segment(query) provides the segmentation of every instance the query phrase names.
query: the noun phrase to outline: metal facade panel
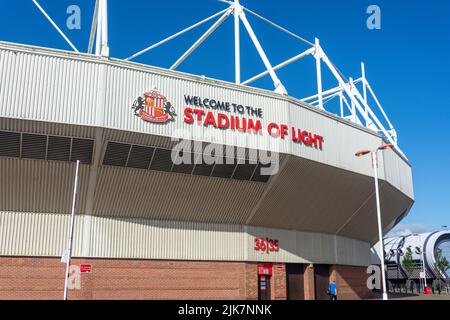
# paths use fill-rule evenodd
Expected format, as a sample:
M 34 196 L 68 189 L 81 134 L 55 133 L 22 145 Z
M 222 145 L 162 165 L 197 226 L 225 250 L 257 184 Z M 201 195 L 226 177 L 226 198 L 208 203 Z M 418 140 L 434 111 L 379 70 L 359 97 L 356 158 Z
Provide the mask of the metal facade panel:
M 355 157 L 355 153 L 361 150 L 374 150 L 381 145 L 382 141 L 380 137 L 358 129 L 345 120 L 337 121 L 329 116 L 313 112 L 309 110 L 291 103 L 289 106 L 290 114 L 290 123 L 297 128 L 318 133 L 324 137 L 324 147 L 322 151 L 318 151 L 313 148 L 298 144 L 292 144 L 292 154 L 308 159 L 365 175 L 373 176 L 373 173 L 370 160 Z M 380 179 L 384 179 L 384 174 L 380 171 Z
M 160 220 L 172 220 L 244 224 L 251 210 L 258 200 L 265 188 L 265 184 L 254 182 L 170 173 L 156 171 L 117 167 L 101 166 L 99 170 L 99 176 L 95 198 L 94 215 L 125 217 L 142 217 Z
M 360 241 L 339 236 L 336 236 L 336 250 L 337 264 L 362 265 L 367 265 L 367 266 L 371 263 L 370 244 L 367 242 Z
M 414 199 L 413 183 L 412 170 L 409 164 L 407 163 L 401 158 L 393 151 L 383 151 L 384 167 L 383 165 L 385 176 L 387 181 L 405 194 L 412 199 Z
M 351 265 L 368 265 L 369 244 L 331 235 L 300 232 L 296 231 L 235 225 L 202 223 L 175 221 L 162 221 L 142 219 L 108 218 L 82 215 L 76 217 L 73 257 L 149 259 L 193 260 L 234 261 L 255 261 L 305 263 L 319 263 Z M 70 218 L 70 214 L 34 213 L 21 213 L 0 211 L 0 255 L 9 256 L 61 256 L 66 247 Z M 254 251 L 254 237 L 279 239 L 281 251 L 268 253 Z M 336 246 L 340 256 L 336 261 Z
M 7 211 L 54 213 L 69 213 L 71 209 L 71 202 L 73 190 L 73 183 L 75 172 L 75 163 L 55 161 L 35 160 L 8 158 L 2 158 L 0 162 L 0 210 Z M 81 184 L 80 191 L 79 207 L 81 213 L 85 205 L 87 188 L 87 184 Z M 83 181 L 87 181 L 89 173 L 89 166 L 85 165 L 81 165 L 80 177 Z
M 270 189 L 265 195 L 249 224 L 251 224 L 282 228 L 289 226 L 293 229 L 304 231 L 319 232 L 333 234 L 338 232 L 373 192 L 373 178 L 338 169 L 315 162 L 293 157 L 290 157 L 282 172 L 274 180 Z
M 144 258 L 149 259 L 208 260 L 244 260 L 244 251 L 242 247 L 244 236 L 241 226 L 168 221 L 117 219 L 107 219 L 99 217 L 93 217 L 93 224 L 90 255 L 98 257 Z
M 97 89 L 99 64 L 76 59 L 69 59 L 54 55 L 42 55 L 28 52 L 5 50 L 0 50 L 0 68 L 2 72 L 0 76 L 0 116 L 4 117 L 77 124 L 82 125 L 94 125 L 98 94 Z
M 187 106 L 184 100 L 184 95 L 199 96 L 203 98 L 207 98 L 250 106 L 263 108 L 263 129 L 271 121 L 283 122 L 288 117 L 287 102 L 280 97 L 278 99 L 244 91 L 245 89 L 238 90 L 224 87 L 218 83 L 213 85 L 210 81 L 194 81 L 190 79 L 177 78 L 149 72 L 138 71 L 121 67 L 111 66 L 108 73 L 106 103 L 108 110 L 105 114 L 105 126 L 117 129 L 201 141 L 218 143 L 252 148 L 269 149 L 268 143 L 274 145 L 273 149 L 282 152 L 288 152 L 289 144 L 282 142 L 279 146 L 276 139 L 269 139 L 267 133 L 261 136 L 252 134 L 243 134 L 236 131 L 207 128 L 195 124 L 190 125 L 183 123 L 183 109 Z M 155 87 L 164 94 L 174 107 L 177 113 L 174 124 L 166 125 L 151 125 L 134 116 L 130 107 L 136 98 Z M 204 108 L 205 111 L 212 111 L 216 116 L 218 111 Z
M 4 118 L 0 117 L 0 130 L 9 131 L 51 135 L 52 135 L 81 138 L 94 138 L 95 129 L 94 127 L 82 126 L 69 125 L 61 123 L 51 123 L 40 121 L 25 120 L 9 118 Z
M 67 246 L 70 219 L 70 215 L 47 213 L 21 213 L 0 211 L 0 255 L 29 256 L 62 256 L 63 253 Z M 78 216 L 76 222 L 74 238 L 80 239 L 83 232 L 83 225 L 81 222 L 84 216 Z M 74 254 L 80 252 L 81 247 L 79 241 L 74 241 Z

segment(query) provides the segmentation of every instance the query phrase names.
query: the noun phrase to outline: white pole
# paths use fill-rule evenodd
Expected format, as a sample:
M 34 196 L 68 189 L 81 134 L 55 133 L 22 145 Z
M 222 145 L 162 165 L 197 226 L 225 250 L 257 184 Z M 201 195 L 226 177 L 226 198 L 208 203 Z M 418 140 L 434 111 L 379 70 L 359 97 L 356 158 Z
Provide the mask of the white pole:
M 310 48 L 304 52 L 297 55 L 273 67 L 273 70 L 276 71 L 288 65 L 313 53 L 315 49 L 314 48 Z M 241 83 L 244 85 L 246 85 L 257 80 L 266 75 L 270 73 L 267 70 L 249 79 Z M 302 99 L 302 101 L 308 100 L 306 99 Z
M 344 113 L 343 98 L 343 94 L 341 91 L 339 95 L 340 99 L 340 115 L 342 119 L 344 117 Z
M 74 51 L 78 53 L 79 52 L 78 50 L 68 38 L 56 24 L 46 12 L 39 4 L 36 0 L 32 0 L 33 2 L 36 6 L 47 19 L 57 31 L 71 47 Z
M 367 120 L 368 118 L 368 112 L 367 108 L 368 104 L 367 95 L 366 76 L 365 71 L 365 66 L 363 62 L 361 64 L 362 76 L 363 94 L 365 105 L 366 123 L 366 127 L 368 127 L 369 123 Z
M 107 0 L 100 0 L 103 2 L 102 13 L 102 17 L 101 21 L 102 25 L 101 34 L 102 32 L 101 45 L 101 55 L 105 57 L 109 57 L 109 50 L 108 29 L 108 17 Z
M 378 174 L 378 166 L 377 151 L 373 151 L 375 152 L 371 152 L 372 156 L 372 165 L 374 169 L 375 190 L 376 194 L 376 199 L 377 217 L 378 227 L 379 245 L 381 264 L 382 285 L 383 295 L 383 300 L 388 300 L 388 297 L 386 289 L 386 280 L 384 254 L 384 250 L 382 230 L 381 219 L 380 199 L 379 195 Z
M 96 36 L 96 40 L 95 55 L 99 56 L 101 54 L 102 34 L 102 26 L 103 6 L 103 1 L 100 0 L 98 4 L 98 12 L 97 21 Z
M 220 17 L 200 38 L 176 61 L 169 69 L 171 70 L 175 70 L 192 52 L 210 36 L 222 23 L 226 20 L 233 10 L 231 9 L 227 9 L 229 10 L 225 12 L 225 14 Z
M 230 9 L 227 8 L 195 24 L 176 33 L 140 51 L 125 59 L 125 61 L 128 61 L 135 58 L 136 57 L 165 43 L 166 42 L 187 32 L 216 17 L 223 14 L 228 10 Z
M 424 253 L 425 247 L 423 242 L 422 244 L 421 235 L 419 234 L 421 246 L 422 247 L 421 251 L 422 265 L 423 276 L 424 288 L 423 292 L 425 292 L 427 286 L 426 273 L 425 266 Z
M 319 103 L 318 105 L 320 109 L 324 109 L 323 106 L 323 94 L 322 83 L 321 62 L 321 52 L 319 40 L 318 38 L 315 38 L 315 49 L 316 49 L 315 53 L 316 65 L 317 79 L 318 99 Z
M 96 0 L 95 3 L 93 18 L 91 26 L 91 30 L 90 35 L 88 47 L 88 53 L 91 54 L 92 52 L 94 42 L 94 38 L 97 24 L 98 14 L 99 0 Z
M 283 95 L 287 95 L 287 91 L 277 76 L 260 43 L 253 30 L 246 17 L 245 13 L 241 10 L 240 16 L 241 20 L 249 35 L 263 62 L 271 77 L 273 82 L 274 82 L 275 92 L 279 93 Z
M 70 265 L 72 253 L 73 240 L 73 236 L 75 225 L 75 218 L 77 207 L 77 200 L 79 185 L 79 177 L 80 161 L 77 159 L 76 166 L 75 180 L 74 184 L 72 204 L 71 215 L 71 221 L 70 225 L 67 251 L 66 272 L 64 292 L 64 300 L 67 300 L 68 296 L 68 288 Z
M 235 80 L 236 84 L 240 84 L 241 82 L 240 69 L 240 24 L 239 15 L 241 10 L 242 10 L 238 0 L 235 0 L 234 7 L 234 20 L 235 42 Z

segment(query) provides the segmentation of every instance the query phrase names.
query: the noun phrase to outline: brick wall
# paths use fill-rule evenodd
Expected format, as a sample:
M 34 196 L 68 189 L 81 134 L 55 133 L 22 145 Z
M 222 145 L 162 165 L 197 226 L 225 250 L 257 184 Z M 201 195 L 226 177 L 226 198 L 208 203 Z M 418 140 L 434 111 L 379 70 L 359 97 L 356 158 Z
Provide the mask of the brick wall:
M 272 291 L 271 294 L 272 294 L 271 298 L 274 300 L 286 300 L 287 298 L 286 274 L 286 269 L 285 264 L 274 264 L 273 267 Z
M 366 284 L 368 276 L 366 272 L 366 268 L 362 267 L 344 266 L 335 265 L 330 267 L 330 279 L 336 282 L 337 287 L 338 291 L 338 299 L 347 300 L 355 300 L 371 298 L 373 293 L 368 289 Z
M 90 274 L 81 274 L 81 290 L 69 290 L 69 299 L 257 299 L 257 264 L 240 262 L 218 262 L 130 260 L 86 259 L 73 259 L 71 263 L 78 265 L 82 263 L 92 264 L 94 271 Z M 65 264 L 61 263 L 59 258 L 0 257 L 0 299 L 63 299 Z

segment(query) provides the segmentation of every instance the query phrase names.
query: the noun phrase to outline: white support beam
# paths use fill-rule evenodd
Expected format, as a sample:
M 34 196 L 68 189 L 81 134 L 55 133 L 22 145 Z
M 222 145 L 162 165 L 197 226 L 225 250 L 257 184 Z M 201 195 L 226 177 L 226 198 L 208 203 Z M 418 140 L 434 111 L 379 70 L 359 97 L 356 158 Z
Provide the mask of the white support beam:
M 394 128 L 388 117 L 383 108 L 377 97 L 371 87 L 370 84 L 367 80 L 365 80 L 367 88 L 371 94 L 376 103 L 377 104 L 385 119 L 389 125 L 390 129 L 393 130 Z
M 215 14 L 184 29 L 148 47 L 136 53 L 125 59 L 125 61 L 128 61 L 137 57 L 171 40 L 197 27 L 223 14 L 229 10 L 229 8 L 227 8 Z
M 322 92 L 323 96 L 327 95 L 340 91 L 344 91 L 342 87 L 340 86 L 338 86 L 336 87 Z M 318 94 L 317 94 L 304 98 L 302 98 L 301 101 L 306 102 L 313 99 L 317 99 L 318 98 Z M 361 82 L 361 79 L 356 79 L 358 80 L 353 80 L 353 84 L 357 84 L 357 83 Z
M 90 38 L 89 37 L 88 51 L 86 51 L 90 54 L 92 53 L 95 37 L 96 30 L 98 17 L 98 14 L 99 0 L 96 0 L 94 10 L 93 17 L 91 25 Z
M 109 57 L 109 50 L 108 29 L 108 16 L 107 1 L 109 0 L 100 0 L 102 3 L 102 8 L 101 25 L 102 23 L 101 32 L 102 36 L 101 41 L 101 55 L 105 57 Z
M 363 116 L 364 120 L 369 122 L 371 121 L 365 113 L 364 109 L 359 102 L 356 96 L 360 95 L 356 88 L 352 89 L 342 78 L 331 62 L 328 58 L 326 54 L 324 54 L 322 59 L 339 82 L 339 83 L 344 89 L 346 93 L 354 104 L 356 108 Z M 375 123 L 380 131 L 384 134 L 388 141 L 394 145 L 399 152 L 401 152 L 404 157 L 405 155 L 397 148 L 397 142 L 393 139 L 392 135 L 388 132 L 370 108 L 368 106 L 368 113 Z M 362 96 L 360 100 L 363 100 Z
M 315 45 L 314 44 L 307 40 L 284 28 L 279 25 L 260 15 L 254 12 L 247 8 L 243 7 L 243 11 L 244 10 L 263 21 L 286 33 L 299 40 L 313 47 Z
M 308 55 L 312 54 L 315 50 L 314 48 L 310 48 L 304 52 L 297 55 L 273 67 L 273 70 L 276 71 L 283 68 L 288 65 L 305 57 Z M 269 74 L 269 71 L 265 71 L 241 83 L 244 85 L 246 85 L 255 81 Z
M 101 54 L 101 47 L 102 39 L 101 41 L 102 35 L 102 18 L 101 18 L 103 14 L 103 2 L 100 0 L 99 0 L 98 7 L 97 27 L 96 28 L 96 40 L 95 51 L 95 55 L 100 56 Z
M 343 118 L 344 116 L 344 112 L 343 97 L 343 93 L 341 92 L 339 92 L 340 102 L 340 117 Z
M 361 64 L 362 83 L 363 89 L 363 97 L 366 105 L 368 104 L 367 95 L 366 80 L 365 82 L 366 77 L 365 72 L 365 66 L 363 62 Z M 366 122 L 366 126 L 367 128 L 370 124 Z M 368 117 L 368 113 L 366 109 L 366 114 Z
M 349 112 L 351 113 L 351 107 L 348 101 L 342 91 L 342 99 Z
M 322 52 L 318 38 L 315 38 L 315 54 L 314 54 L 316 61 L 317 84 L 318 96 L 318 107 L 323 110 L 324 109 L 323 104 L 323 96 L 322 77 L 321 66 Z
M 243 23 L 249 35 L 259 54 L 266 68 L 272 79 L 275 88 L 275 92 L 279 93 L 283 95 L 287 95 L 287 91 L 279 79 L 275 72 L 262 47 L 251 26 L 246 17 L 245 12 L 242 11 L 240 15 L 241 20 Z
M 239 16 L 242 10 L 242 8 L 239 3 L 239 0 L 235 0 L 234 5 L 234 26 L 235 48 L 235 83 L 240 85 L 241 81 L 240 58 L 240 20 Z
M 230 8 L 200 37 L 175 63 L 169 68 L 171 70 L 175 70 L 197 47 L 201 44 L 220 26 L 229 16 L 233 11 L 233 8 Z
M 33 2 L 36 6 L 47 19 L 57 31 L 64 39 L 70 46 L 74 51 L 78 53 L 79 51 L 68 38 L 56 24 L 46 12 L 39 4 L 36 0 L 32 0 Z
M 351 99 L 351 108 L 352 122 L 354 123 L 358 122 L 356 120 L 357 115 L 356 114 L 356 105 L 354 99 Z M 351 88 L 353 80 L 352 78 L 349 78 L 349 85 Z M 367 123 L 367 114 L 365 118 L 366 120 Z

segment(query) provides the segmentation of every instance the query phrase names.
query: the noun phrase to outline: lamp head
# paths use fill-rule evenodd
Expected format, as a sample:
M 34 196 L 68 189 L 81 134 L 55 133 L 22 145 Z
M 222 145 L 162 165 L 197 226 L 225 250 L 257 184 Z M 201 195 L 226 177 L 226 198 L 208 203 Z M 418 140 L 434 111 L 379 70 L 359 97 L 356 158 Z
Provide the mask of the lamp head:
M 362 150 L 364 151 L 360 151 L 355 154 L 356 157 L 361 157 L 366 155 L 372 152 L 368 150 Z

